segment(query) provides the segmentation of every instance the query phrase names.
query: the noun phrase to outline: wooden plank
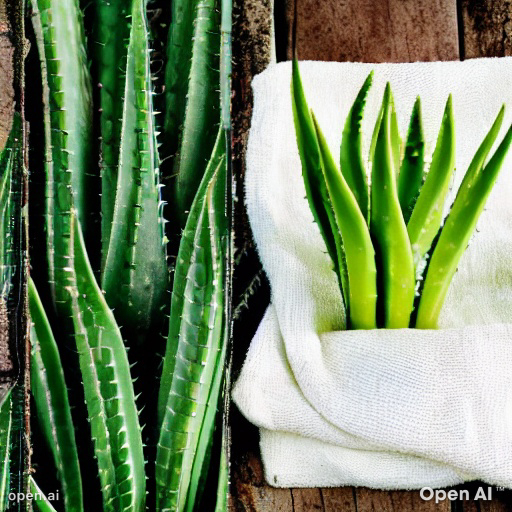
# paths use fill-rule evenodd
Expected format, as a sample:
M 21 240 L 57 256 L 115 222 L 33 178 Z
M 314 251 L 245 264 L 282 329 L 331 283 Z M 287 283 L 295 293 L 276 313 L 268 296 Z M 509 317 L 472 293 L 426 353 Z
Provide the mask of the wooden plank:
M 341 511 L 348 512 L 358 512 L 355 495 L 355 489 L 347 487 L 343 488 L 327 488 L 321 489 L 325 512 L 337 512 Z
M 495 0 L 491 1 L 473 0 L 461 0 L 461 16 L 463 27 L 463 46 L 465 58 L 488 57 L 494 57 L 512 55 L 512 0 Z
M 321 490 L 317 488 L 305 488 L 301 489 L 292 489 L 293 510 L 296 512 L 325 512 L 325 508 Z
M 356 61 L 371 62 L 404 62 L 459 59 L 456 0 L 360 0 L 354 1 L 312 0 L 295 0 L 298 18 L 297 25 L 297 49 L 300 60 Z M 288 58 L 292 57 L 291 41 L 292 35 L 294 5 L 289 2 L 288 13 Z
M 433 501 L 426 501 L 421 499 L 419 491 L 380 491 L 363 488 L 356 488 L 357 512 L 402 512 L 406 511 L 425 512 L 450 512 L 452 504 L 448 501 L 444 501 L 437 504 Z
M 0 0 L 0 151 L 4 146 L 9 133 L 14 112 L 14 47 L 12 39 L 12 34 L 9 17 L 6 7 L 6 0 Z
M 294 508 L 292 494 L 289 489 L 275 489 L 265 484 L 260 457 L 250 452 L 245 455 L 243 460 L 235 461 L 230 500 L 230 511 L 235 512 L 260 512 L 264 511 L 281 512 L 291 512 Z

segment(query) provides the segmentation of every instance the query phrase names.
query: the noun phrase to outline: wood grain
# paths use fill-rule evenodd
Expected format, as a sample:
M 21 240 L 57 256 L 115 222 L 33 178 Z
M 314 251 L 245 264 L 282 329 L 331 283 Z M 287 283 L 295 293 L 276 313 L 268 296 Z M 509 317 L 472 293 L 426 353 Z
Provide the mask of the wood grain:
M 403 512 L 407 511 L 424 512 L 450 512 L 451 508 L 451 504 L 448 500 L 436 504 L 434 500 L 430 501 L 426 501 L 421 498 L 419 491 L 380 491 L 363 488 L 356 489 L 357 511 L 374 512 L 384 511 L 391 512 Z
M 356 61 L 371 62 L 410 62 L 417 61 L 450 60 L 459 59 L 456 0 L 343 0 L 339 1 L 325 0 L 295 0 L 297 15 L 297 49 L 300 60 Z M 288 1 L 288 58 L 292 57 L 291 38 L 295 5 Z
M 11 125 L 14 112 L 14 50 L 11 27 L 6 7 L 6 0 L 0 0 L 0 150 L 4 147 Z
M 488 57 L 494 57 L 512 55 L 512 0 L 461 0 L 461 17 L 463 24 L 463 52 L 465 58 Z

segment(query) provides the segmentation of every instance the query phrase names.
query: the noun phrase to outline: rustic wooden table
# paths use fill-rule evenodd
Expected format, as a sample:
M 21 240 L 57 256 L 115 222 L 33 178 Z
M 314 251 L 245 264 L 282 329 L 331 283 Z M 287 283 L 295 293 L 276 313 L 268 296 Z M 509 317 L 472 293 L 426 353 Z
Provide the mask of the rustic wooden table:
M 465 59 L 478 57 L 512 55 L 512 0 L 275 0 L 275 15 L 278 59 L 291 58 L 291 29 L 295 20 L 297 29 L 297 48 L 300 59 L 379 62 L 400 62 Z M 494 490 L 492 501 L 445 501 L 436 505 L 433 501 L 423 501 L 417 492 L 388 492 L 359 488 L 274 489 L 265 483 L 258 448 L 258 433 L 233 406 L 231 414 L 232 438 L 232 477 L 230 510 L 234 512 L 335 512 L 392 512 L 424 511 L 497 512 L 512 511 L 512 491 Z M 234 123 L 235 173 L 238 179 L 239 201 L 237 208 L 237 265 L 235 273 L 235 297 L 240 299 L 234 333 L 234 379 L 237 374 L 251 338 L 269 299 L 269 290 L 255 254 L 243 209 L 242 189 L 244 168 L 243 157 L 252 104 L 250 77 L 264 69 L 270 58 L 271 0 L 236 0 L 235 4 L 233 101 Z M 470 489 L 470 496 L 474 496 L 478 482 L 457 489 Z

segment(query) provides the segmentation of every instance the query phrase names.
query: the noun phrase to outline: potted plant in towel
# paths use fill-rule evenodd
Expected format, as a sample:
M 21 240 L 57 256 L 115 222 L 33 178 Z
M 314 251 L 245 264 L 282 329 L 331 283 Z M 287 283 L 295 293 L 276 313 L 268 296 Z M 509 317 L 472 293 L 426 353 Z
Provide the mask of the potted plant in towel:
M 404 148 L 400 137 L 391 87 L 387 84 L 370 145 L 371 181 L 370 187 L 362 151 L 362 121 L 367 94 L 372 84 L 373 72 L 367 77 L 349 112 L 343 130 L 340 152 L 340 166 L 334 161 L 319 124 L 307 103 L 301 81 L 298 62 L 294 59 L 291 85 L 294 121 L 307 199 L 332 261 L 346 309 L 347 329 L 402 328 L 412 327 L 426 329 L 436 329 L 440 312 L 452 279 L 499 173 L 512 141 L 512 126 L 492 156 L 487 158 L 500 130 L 504 115 L 504 105 L 471 161 L 451 208 L 443 223 L 443 209 L 455 166 L 455 136 L 452 97 L 448 97 L 429 171 L 424 170 L 424 138 L 422 128 L 420 98 L 415 101 Z

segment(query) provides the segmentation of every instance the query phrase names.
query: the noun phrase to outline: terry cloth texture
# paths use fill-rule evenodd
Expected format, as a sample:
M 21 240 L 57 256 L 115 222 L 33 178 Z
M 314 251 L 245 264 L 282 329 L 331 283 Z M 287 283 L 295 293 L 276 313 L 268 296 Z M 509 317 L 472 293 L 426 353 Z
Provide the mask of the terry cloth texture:
M 272 301 L 250 346 L 243 369 L 233 389 L 233 399 L 246 417 L 260 428 L 260 443 L 266 478 L 271 485 L 284 487 L 353 485 L 389 489 L 408 489 L 451 485 L 479 478 L 491 484 L 512 487 L 512 161 L 509 155 L 474 236 L 459 265 L 443 309 L 438 330 L 395 330 L 345 331 L 341 296 L 323 240 L 307 203 L 295 135 L 290 95 L 291 65 L 288 61 L 271 67 L 253 79 L 255 101 L 247 155 L 246 196 L 248 213 L 260 257 L 272 287 Z M 450 206 L 464 173 L 503 103 L 508 105 L 499 142 L 512 121 L 512 58 L 403 64 L 374 64 L 301 62 L 300 69 L 307 99 L 317 118 L 337 162 L 344 120 L 368 72 L 376 70 L 363 121 L 365 155 L 367 151 L 386 82 L 391 81 L 403 140 L 416 95 L 421 95 L 427 159 L 432 155 L 448 93 L 452 93 L 456 125 L 456 177 L 446 205 Z

